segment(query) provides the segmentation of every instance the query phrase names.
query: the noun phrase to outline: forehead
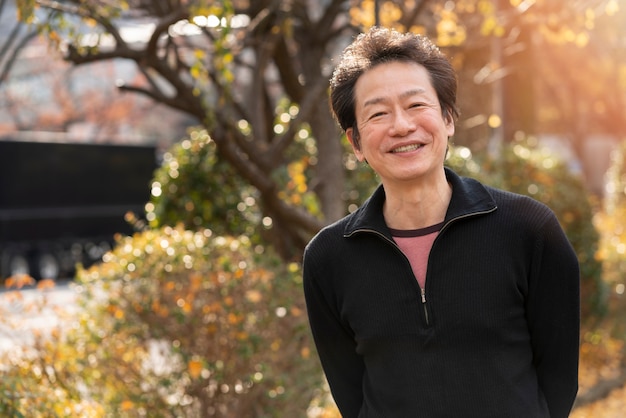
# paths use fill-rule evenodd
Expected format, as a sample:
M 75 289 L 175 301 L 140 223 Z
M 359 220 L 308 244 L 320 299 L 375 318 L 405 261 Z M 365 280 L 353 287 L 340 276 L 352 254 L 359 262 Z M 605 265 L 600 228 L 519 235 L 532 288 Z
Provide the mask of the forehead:
M 419 64 L 413 62 L 397 61 L 379 64 L 371 68 L 363 73 L 356 82 L 354 94 L 357 107 L 365 105 L 374 101 L 388 100 L 394 98 L 405 98 L 409 96 L 417 95 L 432 96 L 436 99 L 436 93 L 432 84 L 430 76 L 426 68 Z

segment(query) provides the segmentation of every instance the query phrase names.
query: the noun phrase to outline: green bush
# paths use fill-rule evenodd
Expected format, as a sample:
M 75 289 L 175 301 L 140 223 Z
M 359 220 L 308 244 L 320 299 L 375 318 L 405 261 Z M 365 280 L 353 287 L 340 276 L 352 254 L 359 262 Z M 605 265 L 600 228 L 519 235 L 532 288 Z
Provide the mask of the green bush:
M 41 344 L 40 348 L 0 373 L 1 385 L 0 411 L 13 411 L 10 416 L 23 416 L 192 417 L 302 417 L 321 386 L 322 377 L 310 338 L 301 288 L 300 265 L 283 263 L 267 249 L 251 245 L 249 239 L 215 236 L 208 228 L 191 231 L 181 228 L 164 227 L 121 239 L 102 264 L 78 273 L 79 309 L 70 328 Z M 28 376 L 29 396 L 24 396 L 21 376 Z M 92 414 L 82 415 L 73 411 L 88 409 Z M 33 411 L 66 411 L 57 415 Z
M 153 182 L 151 202 L 148 206 L 147 217 L 151 227 L 156 228 L 167 225 L 171 226 L 181 224 L 187 229 L 209 228 L 219 235 L 229 235 L 236 236 L 244 234 L 258 242 L 258 232 L 262 217 L 258 205 L 258 191 L 245 182 L 230 165 L 218 157 L 216 144 L 210 137 L 207 131 L 202 129 L 191 129 L 187 138 L 173 145 L 163 156 L 162 165 L 156 170 Z
M 475 158 L 469 150 L 463 147 L 452 147 L 446 164 L 461 175 L 473 177 L 486 184 L 513 192 L 530 196 L 546 204 L 555 212 L 576 252 L 581 266 L 582 310 L 585 319 L 604 313 L 606 297 L 602 279 L 602 266 L 597 257 L 599 242 L 599 234 L 593 224 L 593 204 L 581 178 L 573 173 L 562 160 L 526 141 L 517 141 L 504 146 L 497 159 L 486 154 Z

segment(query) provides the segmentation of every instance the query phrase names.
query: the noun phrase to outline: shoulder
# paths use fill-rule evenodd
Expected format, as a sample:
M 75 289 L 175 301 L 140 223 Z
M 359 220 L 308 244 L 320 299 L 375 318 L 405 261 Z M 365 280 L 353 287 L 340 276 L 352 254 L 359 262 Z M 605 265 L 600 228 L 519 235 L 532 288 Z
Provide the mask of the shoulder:
M 516 219 L 517 221 L 539 227 L 549 222 L 558 222 L 555 214 L 551 208 L 546 204 L 528 196 L 484 185 L 485 187 L 492 196 L 498 208 L 500 215 L 506 218 Z
M 342 243 L 346 227 L 355 214 L 352 213 L 322 228 L 307 244 L 304 252 L 305 260 L 311 258 L 313 254 L 318 254 L 336 251 L 338 246 Z
M 491 194 L 498 205 L 501 206 L 523 207 L 533 211 L 546 212 L 548 213 L 553 211 L 545 204 L 536 199 L 526 195 L 516 193 L 501 189 L 495 188 L 484 184 L 485 189 Z

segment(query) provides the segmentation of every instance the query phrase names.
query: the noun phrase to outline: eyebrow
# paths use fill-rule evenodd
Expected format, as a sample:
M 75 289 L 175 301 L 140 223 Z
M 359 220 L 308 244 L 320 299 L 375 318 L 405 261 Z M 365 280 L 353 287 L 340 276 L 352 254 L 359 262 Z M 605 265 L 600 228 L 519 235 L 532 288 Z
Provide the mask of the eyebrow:
M 426 90 L 422 88 L 416 88 L 414 89 L 408 90 L 404 92 L 400 95 L 400 98 L 404 99 L 416 95 L 422 94 L 426 92 Z M 378 104 L 386 100 L 384 97 L 376 97 L 368 100 L 363 103 L 363 107 L 365 108 L 372 105 Z

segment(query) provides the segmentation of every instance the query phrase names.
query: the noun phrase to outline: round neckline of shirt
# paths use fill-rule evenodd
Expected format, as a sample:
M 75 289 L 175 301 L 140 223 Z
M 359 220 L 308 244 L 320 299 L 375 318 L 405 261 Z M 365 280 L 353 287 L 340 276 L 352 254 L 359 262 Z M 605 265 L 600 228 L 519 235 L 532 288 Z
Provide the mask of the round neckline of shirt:
M 440 231 L 444 224 L 443 222 L 437 224 L 422 228 L 405 230 L 401 229 L 397 229 L 389 228 L 390 232 L 393 237 L 406 238 L 423 236 L 428 235 Z

